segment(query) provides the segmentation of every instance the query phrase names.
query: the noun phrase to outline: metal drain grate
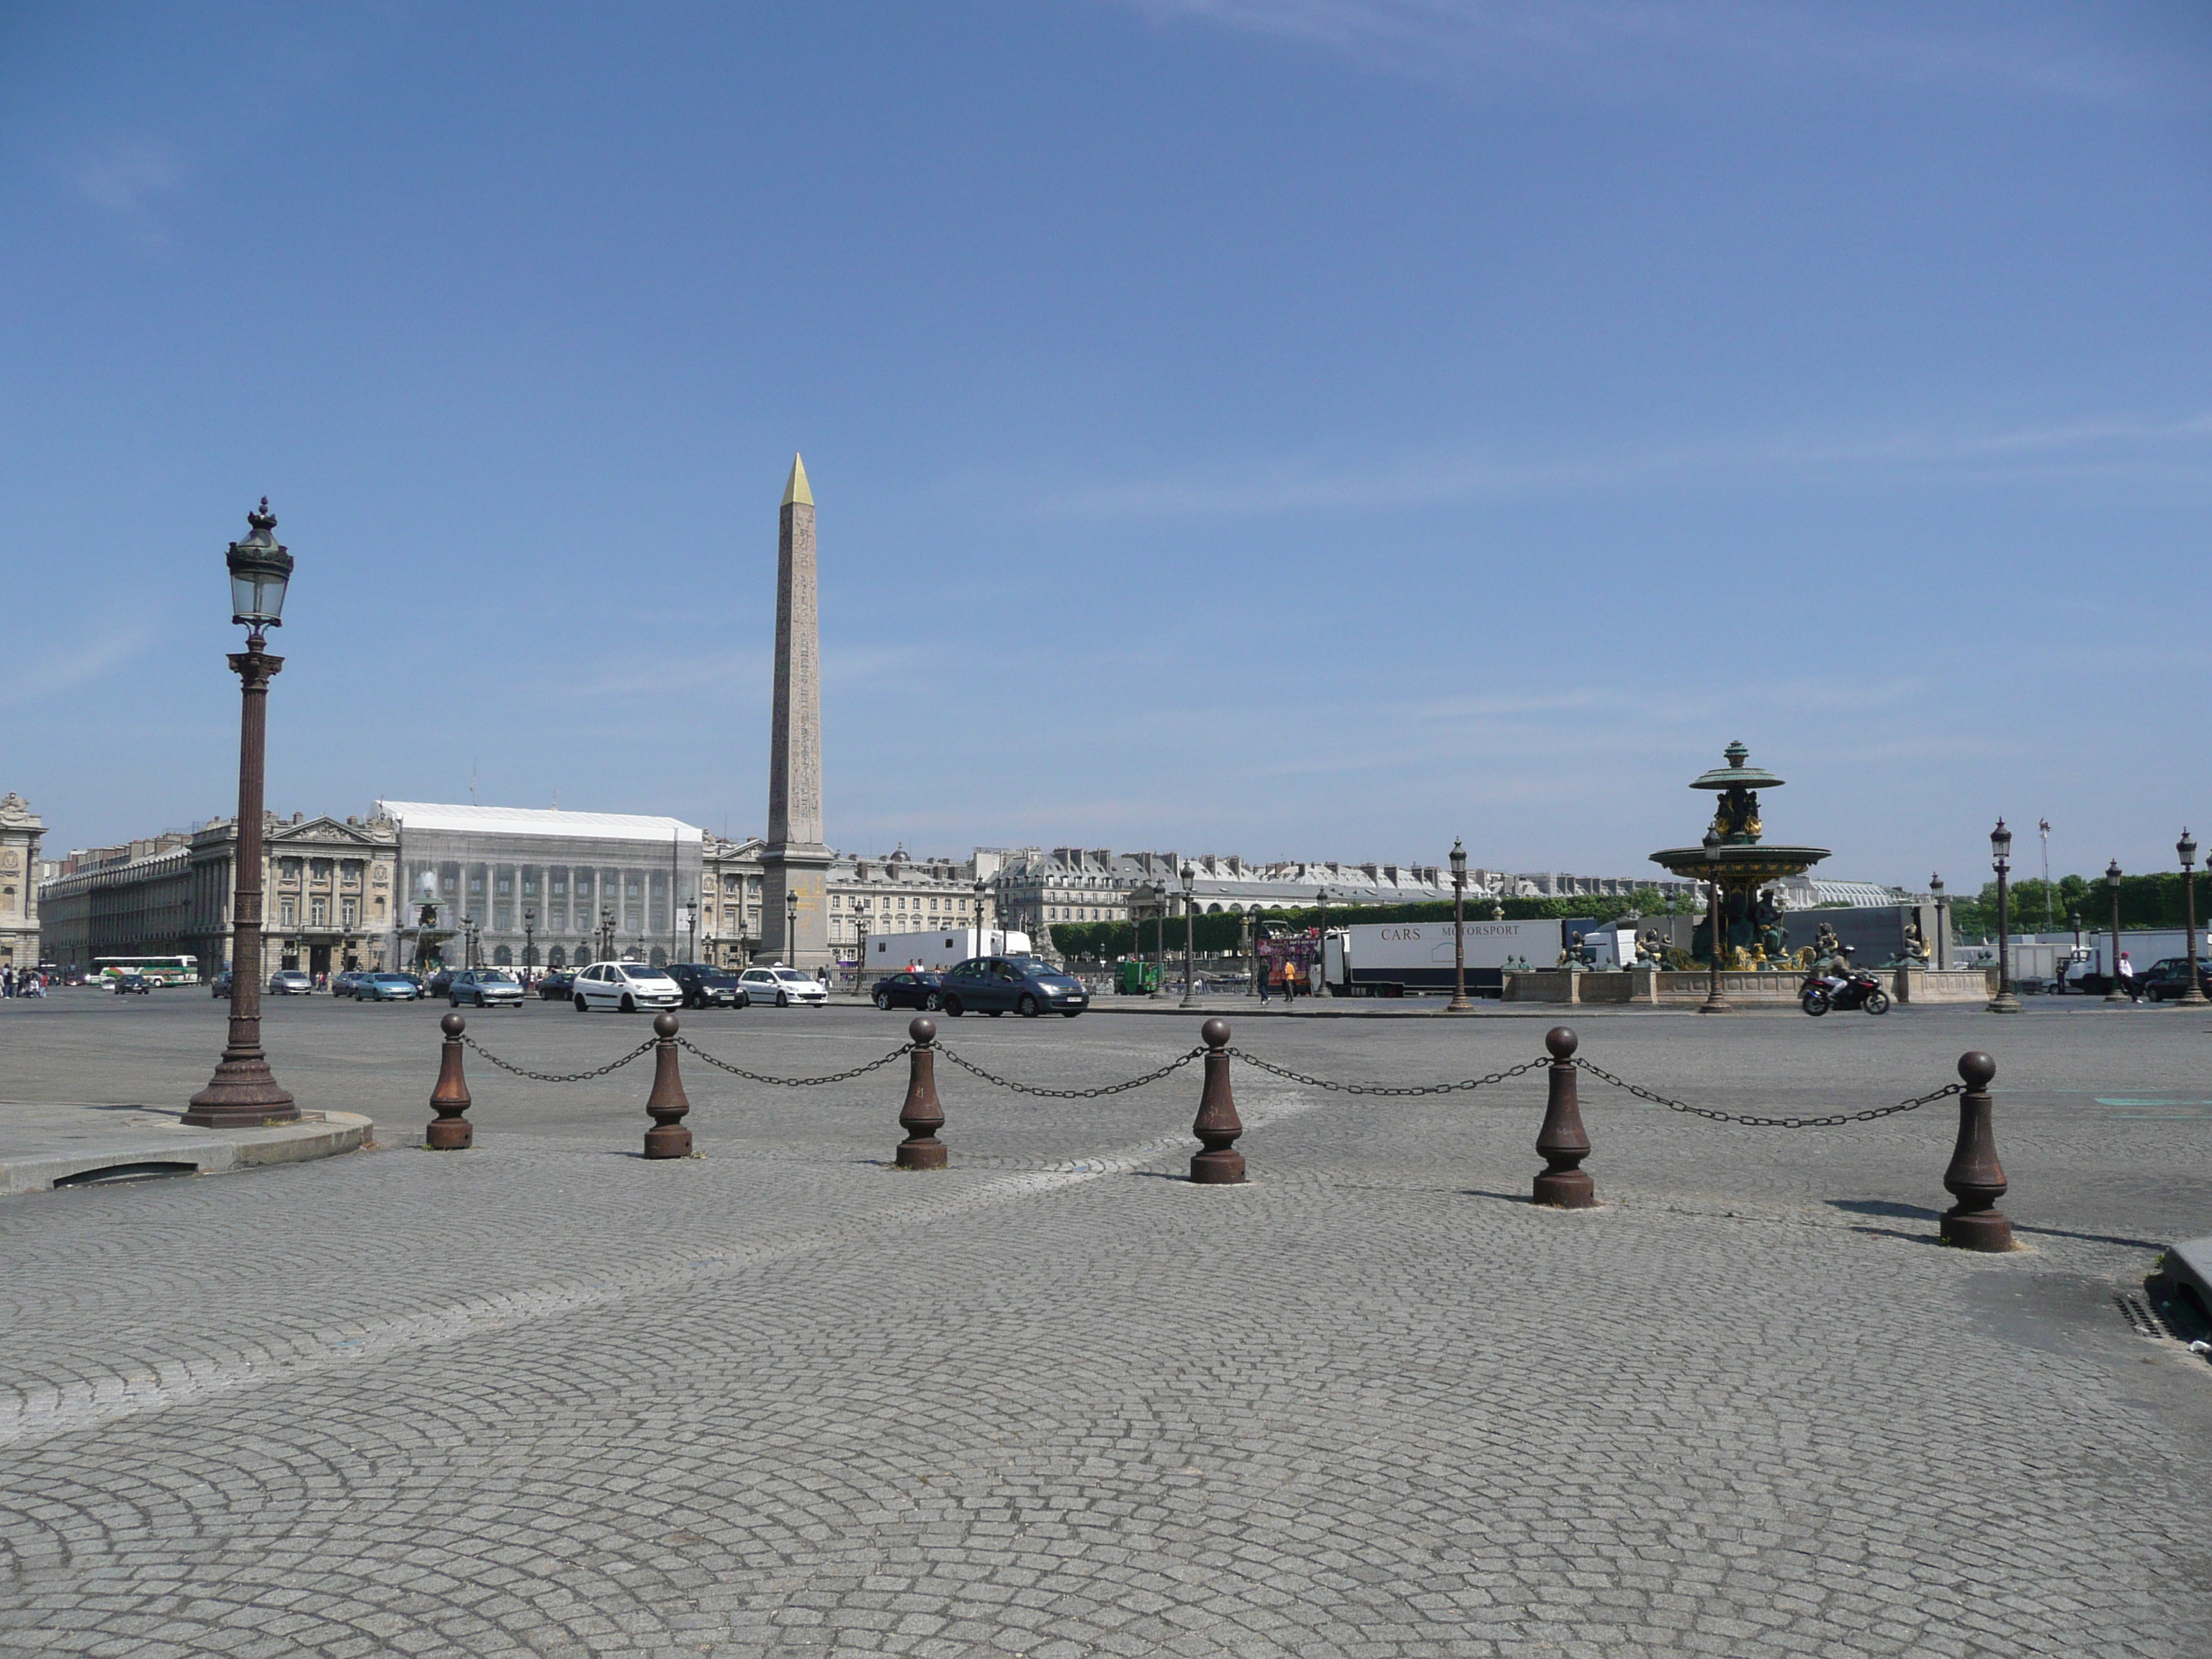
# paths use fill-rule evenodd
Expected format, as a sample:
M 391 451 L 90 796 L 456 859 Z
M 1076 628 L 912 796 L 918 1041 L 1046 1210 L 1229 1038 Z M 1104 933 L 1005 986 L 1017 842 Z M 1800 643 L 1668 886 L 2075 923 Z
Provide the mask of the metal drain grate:
M 2150 1340 L 2179 1340 L 2157 1309 L 2144 1297 L 2137 1293 L 2115 1292 L 2113 1300 L 2137 1334 Z

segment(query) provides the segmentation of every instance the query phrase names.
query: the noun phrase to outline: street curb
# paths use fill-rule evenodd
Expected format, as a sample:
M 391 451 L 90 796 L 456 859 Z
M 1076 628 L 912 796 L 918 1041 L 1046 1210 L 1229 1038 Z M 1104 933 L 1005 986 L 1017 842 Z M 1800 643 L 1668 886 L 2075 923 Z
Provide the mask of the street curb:
M 0 1152 L 0 1196 L 51 1190 L 58 1182 L 101 1171 L 141 1170 L 149 1176 L 162 1174 L 214 1175 L 260 1166 L 313 1160 L 355 1152 L 374 1139 L 373 1121 L 358 1114 L 333 1111 L 307 1114 L 303 1121 L 258 1130 L 208 1131 L 176 1125 L 167 1133 L 160 1125 L 135 1129 L 96 1150 L 9 1156 Z M 117 1180 L 134 1178 L 118 1172 Z

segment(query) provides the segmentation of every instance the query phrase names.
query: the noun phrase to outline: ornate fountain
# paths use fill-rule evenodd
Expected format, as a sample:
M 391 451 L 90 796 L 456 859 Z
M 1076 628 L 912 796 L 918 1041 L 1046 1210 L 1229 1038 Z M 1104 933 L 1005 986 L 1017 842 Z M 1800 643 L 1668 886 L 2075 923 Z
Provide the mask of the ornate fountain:
M 1781 787 L 1785 781 L 1770 772 L 1746 765 L 1749 750 L 1739 739 L 1724 750 L 1725 766 L 1703 773 L 1689 787 L 1718 793 L 1716 815 L 1701 846 L 1658 851 L 1649 856 L 1674 876 L 1711 884 L 1719 892 L 1723 969 L 1781 965 L 1787 953 L 1788 933 L 1778 899 L 1767 884 L 1802 873 L 1829 855 L 1829 849 L 1763 843 L 1758 790 Z M 1707 964 L 1714 960 L 1711 909 L 1693 934 L 1692 957 Z

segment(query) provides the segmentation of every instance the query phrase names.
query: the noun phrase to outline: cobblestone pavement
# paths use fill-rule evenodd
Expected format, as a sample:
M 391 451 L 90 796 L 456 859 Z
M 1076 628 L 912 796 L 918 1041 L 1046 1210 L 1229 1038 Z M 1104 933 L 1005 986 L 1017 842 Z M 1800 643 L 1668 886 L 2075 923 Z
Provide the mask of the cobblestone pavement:
M 939 1066 L 954 1169 L 922 1176 L 889 1170 L 903 1066 L 817 1091 L 749 1085 L 685 1059 L 698 1160 L 639 1160 L 650 1062 L 566 1088 L 520 1082 L 471 1057 L 477 1151 L 416 1151 L 443 1010 L 311 1001 L 274 1006 L 266 1029 L 278 1076 L 309 1105 L 368 1113 L 385 1148 L 314 1165 L 0 1200 L 6 1337 L 0 1343 L 0 1651 L 10 1654 L 1086 1655 L 2103 1655 L 2195 1659 L 2212 1651 L 2212 1368 L 2124 1316 L 2165 1238 L 2212 1231 L 2212 1020 L 2176 1010 L 1897 1011 L 1883 1020 L 1575 1015 L 1585 1056 L 1641 1084 L 1729 1109 L 1808 1111 L 1881 1104 L 1937 1087 L 1967 1047 L 1997 1055 L 1997 1131 L 2025 1251 L 1983 1258 L 1930 1244 L 1956 1109 L 1948 1102 L 1878 1122 L 1796 1133 L 1700 1122 L 1583 1083 L 1601 1210 L 1558 1214 L 1528 1205 L 1541 1075 L 1468 1095 L 1362 1100 L 1237 1073 L 1252 1186 L 1201 1189 L 1181 1181 L 1198 1071 L 1100 1101 L 1026 1101 Z M 0 1099 L 173 1103 L 200 1085 L 221 1046 L 220 1005 L 181 994 L 0 1006 Z M 1276 1062 L 1338 1079 L 1425 1081 L 1483 1074 L 1540 1053 L 1542 1013 L 1525 1020 L 1270 1023 L 1249 1046 Z M 1193 1044 L 1194 1030 L 1103 1012 L 1078 1021 L 944 1020 L 944 1039 L 996 1072 L 1056 1085 L 1131 1077 Z M 753 1070 L 796 1074 L 848 1067 L 902 1041 L 905 1018 L 836 1008 L 696 1016 L 684 1035 Z M 638 1040 L 643 1022 L 542 1006 L 470 1020 L 491 1050 L 553 1071 L 603 1062 Z

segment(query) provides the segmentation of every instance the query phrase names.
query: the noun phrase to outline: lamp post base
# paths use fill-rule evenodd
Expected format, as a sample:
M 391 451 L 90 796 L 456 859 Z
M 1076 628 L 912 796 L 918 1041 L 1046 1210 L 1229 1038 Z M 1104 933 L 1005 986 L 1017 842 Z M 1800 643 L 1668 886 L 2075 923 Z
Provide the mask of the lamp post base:
M 2017 1013 L 2022 1012 L 2021 1005 L 2018 1000 L 2009 990 L 1999 993 L 1986 1006 L 1984 1011 L 1994 1013 Z
M 2188 1007 L 2204 1007 L 2212 1005 L 2212 1000 L 2206 997 L 2197 985 L 2192 983 L 2185 993 L 2177 1000 L 2179 1006 Z
M 301 1116 L 294 1097 L 277 1085 L 264 1055 L 258 1054 L 234 1058 L 228 1056 L 220 1063 L 209 1085 L 192 1098 L 179 1122 L 191 1127 L 218 1128 L 256 1127 L 297 1121 Z
M 1462 995 L 1456 995 L 1447 1004 L 1444 1012 L 1469 1012 L 1474 1011 L 1472 1000 Z

